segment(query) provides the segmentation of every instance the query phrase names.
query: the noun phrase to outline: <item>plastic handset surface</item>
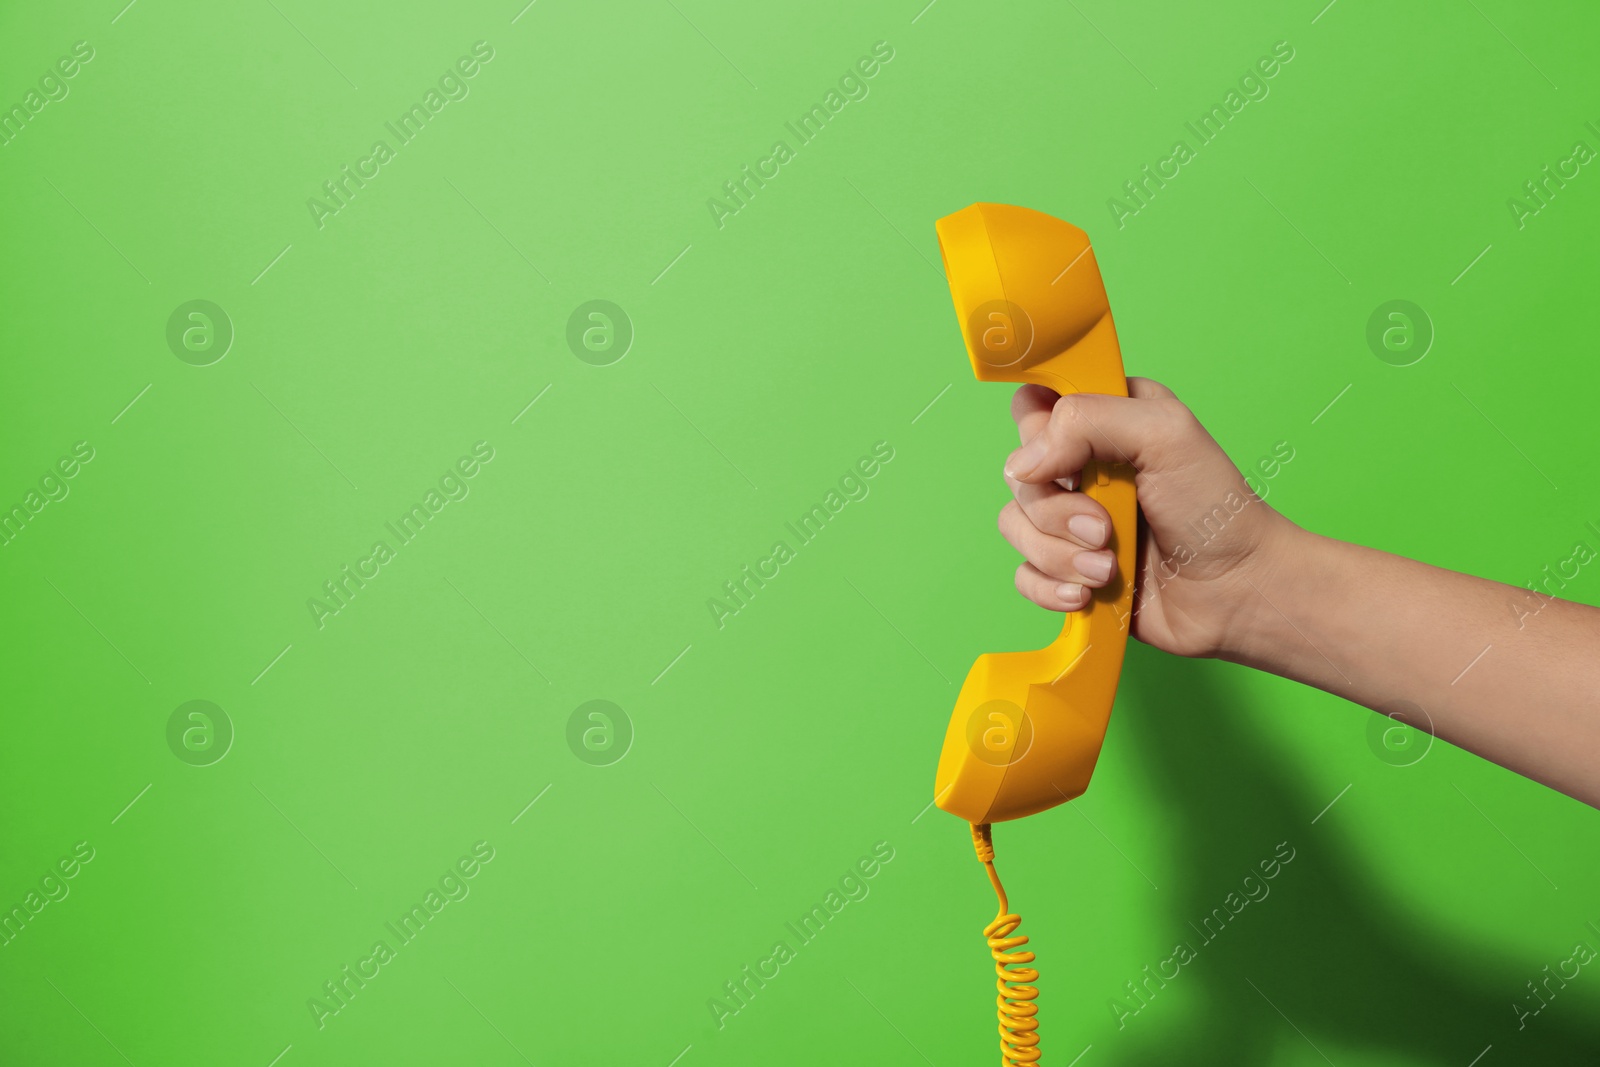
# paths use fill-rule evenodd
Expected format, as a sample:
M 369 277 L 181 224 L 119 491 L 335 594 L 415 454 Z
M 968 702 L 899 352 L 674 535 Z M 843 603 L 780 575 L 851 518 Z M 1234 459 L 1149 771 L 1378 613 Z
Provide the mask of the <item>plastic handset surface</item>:
M 1081 489 L 1107 509 L 1112 519 L 1111 548 L 1117 557 L 1117 578 L 1094 593 L 1086 609 L 1068 614 L 1059 637 L 1037 651 L 983 653 L 965 678 L 948 728 L 936 775 L 936 805 L 976 825 L 1019 818 L 1077 797 L 1085 792 L 1100 751 L 1117 689 L 1131 619 L 1137 519 L 1134 471 L 1126 465 L 1091 462 L 1082 473 Z M 1040 384 L 1061 393 L 1127 394 L 1126 379 L 1106 293 L 1087 234 L 1071 224 L 1025 208 L 980 202 L 937 221 L 937 231 L 951 292 L 974 373 L 979 380 Z

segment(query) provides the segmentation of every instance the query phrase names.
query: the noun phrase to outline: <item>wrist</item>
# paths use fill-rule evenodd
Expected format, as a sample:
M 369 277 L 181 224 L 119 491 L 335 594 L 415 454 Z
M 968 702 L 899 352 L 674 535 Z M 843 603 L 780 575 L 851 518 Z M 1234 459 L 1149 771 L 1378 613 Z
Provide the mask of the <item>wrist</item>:
M 1216 657 L 1281 674 L 1288 658 L 1305 643 L 1296 629 L 1303 605 L 1313 600 L 1317 586 L 1335 579 L 1329 572 L 1331 551 L 1335 541 L 1304 529 L 1274 511 L 1272 523 L 1263 532 L 1260 543 L 1238 572 L 1234 592 L 1235 601 L 1219 642 Z

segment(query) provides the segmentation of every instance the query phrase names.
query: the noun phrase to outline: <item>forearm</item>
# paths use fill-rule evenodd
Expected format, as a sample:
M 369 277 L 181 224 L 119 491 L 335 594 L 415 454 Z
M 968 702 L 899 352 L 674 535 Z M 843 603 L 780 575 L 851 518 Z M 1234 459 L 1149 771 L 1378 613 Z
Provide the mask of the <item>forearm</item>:
M 1439 737 L 1600 808 L 1600 610 L 1293 529 L 1271 561 L 1251 576 L 1222 657 L 1297 680 L 1377 710 L 1407 701 L 1423 709 Z

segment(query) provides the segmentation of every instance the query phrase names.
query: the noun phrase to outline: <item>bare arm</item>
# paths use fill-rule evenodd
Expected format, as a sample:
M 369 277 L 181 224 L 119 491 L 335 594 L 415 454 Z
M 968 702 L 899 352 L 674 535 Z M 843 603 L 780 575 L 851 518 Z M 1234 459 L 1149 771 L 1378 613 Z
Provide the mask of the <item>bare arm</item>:
M 1426 713 L 1437 736 L 1593 806 L 1600 807 L 1600 610 L 1313 534 L 1295 528 L 1257 580 L 1259 595 L 1238 614 L 1220 656 L 1313 685 L 1373 709 L 1391 708 L 1398 700 L 1416 704 Z
M 1007 479 L 1015 498 L 1000 515 L 1000 530 L 1027 559 L 1017 571 L 1017 589 L 1040 605 L 1060 611 L 1082 608 L 1090 590 L 1110 580 L 1103 511 L 1075 488 L 1075 475 L 1089 458 L 1135 466 L 1143 518 L 1133 632 L 1138 639 L 1179 655 L 1219 657 L 1294 679 L 1377 710 L 1413 703 L 1426 713 L 1418 725 L 1474 753 L 1600 808 L 1600 610 L 1303 531 L 1260 500 L 1191 412 L 1158 383 L 1131 378 L 1132 399 L 1082 394 L 1061 397 L 1033 385 L 1019 390 L 1013 408 L 1023 445 L 1007 460 Z

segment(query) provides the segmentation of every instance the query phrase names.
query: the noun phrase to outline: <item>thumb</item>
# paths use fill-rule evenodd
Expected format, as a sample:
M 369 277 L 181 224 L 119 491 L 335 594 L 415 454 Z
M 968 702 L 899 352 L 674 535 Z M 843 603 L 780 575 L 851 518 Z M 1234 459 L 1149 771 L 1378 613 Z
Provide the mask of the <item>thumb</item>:
M 1184 418 L 1193 420 L 1181 403 L 1170 397 L 1133 398 L 1098 394 L 1067 394 L 1055 403 L 1046 426 L 1007 459 L 1006 474 L 1018 481 L 1037 484 L 1074 475 L 1090 460 L 1127 465 L 1146 471 L 1159 463 L 1171 442 L 1182 434 Z
M 1020 440 L 1024 444 L 1042 431 L 1048 424 L 1054 405 L 1060 398 L 1060 394 L 1046 387 L 1034 384 L 1026 384 L 1019 387 L 1012 400 L 1011 413 L 1016 423 Z

